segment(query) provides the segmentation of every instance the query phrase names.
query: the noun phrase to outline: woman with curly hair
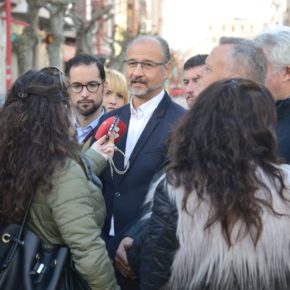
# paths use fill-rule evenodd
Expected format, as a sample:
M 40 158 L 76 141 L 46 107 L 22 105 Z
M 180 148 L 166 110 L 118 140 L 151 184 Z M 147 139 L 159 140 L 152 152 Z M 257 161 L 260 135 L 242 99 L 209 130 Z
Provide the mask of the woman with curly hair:
M 33 197 L 29 213 L 27 227 L 39 236 L 46 247 L 64 245 L 70 248 L 75 267 L 82 275 L 92 289 L 117 289 L 113 268 L 100 235 L 105 215 L 105 205 L 100 187 L 96 186 L 89 178 L 89 172 L 87 164 L 80 154 L 80 149 L 72 135 L 69 102 L 60 71 L 55 68 L 46 68 L 39 71 L 29 70 L 17 79 L 9 92 L 0 116 L 0 226 L 10 223 L 21 223 L 29 200 Z M 111 136 L 109 143 L 105 143 L 104 139 L 95 143 L 87 153 L 92 171 L 97 174 L 105 167 L 108 158 L 113 156 L 113 141 Z
M 282 290 L 290 289 L 290 166 L 281 163 L 278 157 L 274 126 L 276 118 L 274 102 L 270 93 L 266 88 L 248 80 L 233 79 L 216 82 L 203 91 L 193 106 L 175 127 L 169 139 L 168 154 L 170 161 L 166 171 L 155 185 L 154 199 L 147 237 L 141 255 L 140 277 L 142 290 L 158 289 L 215 290 Z

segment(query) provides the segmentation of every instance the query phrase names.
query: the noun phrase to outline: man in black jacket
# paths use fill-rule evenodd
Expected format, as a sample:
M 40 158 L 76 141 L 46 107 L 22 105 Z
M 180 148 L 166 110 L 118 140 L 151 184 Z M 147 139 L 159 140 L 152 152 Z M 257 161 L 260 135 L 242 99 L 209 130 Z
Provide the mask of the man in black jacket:
M 104 171 L 101 176 L 107 211 L 103 234 L 110 255 L 115 261 L 116 266 L 119 270 L 118 279 L 122 289 L 138 289 L 138 281 L 126 279 L 130 272 L 124 264 L 126 260 L 126 251 L 130 248 L 132 241 L 126 238 L 128 229 L 137 222 L 152 178 L 165 161 L 166 156 L 165 149 L 165 141 L 172 125 L 186 110 L 173 102 L 164 89 L 165 82 L 169 76 L 170 66 L 170 52 L 167 42 L 159 36 L 143 35 L 134 39 L 128 46 L 124 62 L 131 100 L 129 104 L 104 115 L 100 120 L 100 124 L 111 116 L 118 116 L 128 126 L 125 134 L 115 145 L 125 154 L 125 158 L 117 151 L 114 156 L 113 161 L 118 170 L 124 170 L 129 159 L 129 169 L 123 174 L 113 172 L 113 177 L 109 165 Z M 115 260 L 117 247 L 118 254 Z
M 290 53 L 289 55 L 290 47 L 290 28 L 285 26 L 283 27 L 279 27 L 262 33 L 256 36 L 255 43 L 263 49 L 268 61 L 268 68 L 266 81 L 266 85 L 271 92 L 276 102 L 277 116 L 276 135 L 277 133 L 278 145 L 280 154 L 284 162 L 290 164 Z

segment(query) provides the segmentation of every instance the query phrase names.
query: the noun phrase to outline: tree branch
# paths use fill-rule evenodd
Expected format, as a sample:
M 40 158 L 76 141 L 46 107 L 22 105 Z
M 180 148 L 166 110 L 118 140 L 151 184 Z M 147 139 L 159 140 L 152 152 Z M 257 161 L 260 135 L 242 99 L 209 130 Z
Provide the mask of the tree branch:
M 108 17 L 111 13 L 110 12 L 112 8 L 112 5 L 110 4 L 102 7 L 100 8 L 102 9 L 94 9 L 94 11 L 91 19 L 85 27 L 84 30 L 86 34 L 94 25 L 95 25 L 96 21 L 101 20 L 101 19 L 105 21 L 106 20 L 110 18 L 105 19 L 104 16 L 104 15 L 109 14 L 107 15 Z M 110 17 L 112 17 L 111 15 Z

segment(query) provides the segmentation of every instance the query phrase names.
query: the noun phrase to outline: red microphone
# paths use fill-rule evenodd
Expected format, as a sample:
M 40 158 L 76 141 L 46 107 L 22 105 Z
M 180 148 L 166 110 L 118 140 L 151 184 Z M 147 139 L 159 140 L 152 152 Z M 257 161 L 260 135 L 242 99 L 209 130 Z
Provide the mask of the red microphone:
M 114 133 L 115 141 L 114 140 L 115 143 L 119 141 L 124 134 L 126 130 L 126 124 L 121 120 L 120 120 L 119 116 L 114 116 L 110 117 L 103 122 L 98 129 L 95 135 L 95 139 L 97 140 L 106 135 L 110 132 Z

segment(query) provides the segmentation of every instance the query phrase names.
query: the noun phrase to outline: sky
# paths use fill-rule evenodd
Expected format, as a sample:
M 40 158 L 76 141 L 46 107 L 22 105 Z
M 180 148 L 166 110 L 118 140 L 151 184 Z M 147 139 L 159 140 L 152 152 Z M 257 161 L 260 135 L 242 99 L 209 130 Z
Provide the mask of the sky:
M 207 32 L 207 24 L 218 19 L 246 18 L 255 19 L 261 21 L 265 21 L 271 17 L 271 0 L 191 0 L 163 0 L 163 30 L 162 35 L 169 43 L 170 47 L 176 50 L 184 51 L 188 50 L 202 40 Z M 284 0 L 277 0 L 282 2 L 286 0 Z

